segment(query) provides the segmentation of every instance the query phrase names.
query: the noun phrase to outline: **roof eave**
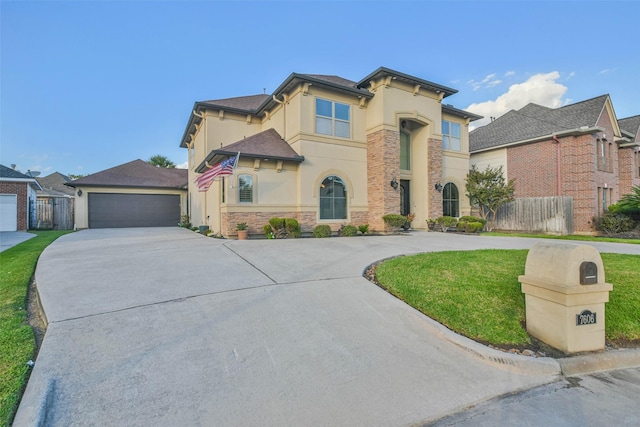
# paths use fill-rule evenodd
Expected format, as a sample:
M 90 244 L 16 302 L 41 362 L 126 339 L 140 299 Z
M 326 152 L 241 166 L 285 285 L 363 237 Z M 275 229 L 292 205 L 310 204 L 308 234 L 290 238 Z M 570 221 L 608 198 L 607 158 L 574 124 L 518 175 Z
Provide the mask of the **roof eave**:
M 557 137 L 575 136 L 598 132 L 603 132 L 605 129 L 601 127 L 580 127 L 582 128 L 571 129 L 547 134 L 524 140 L 517 141 L 480 149 L 474 150 L 469 150 L 470 154 L 478 153 L 516 146 L 529 144 L 547 140 Z
M 218 163 L 223 160 L 222 157 L 234 156 L 238 154 L 236 151 L 214 150 L 193 170 L 197 173 L 202 173 L 208 169 L 207 163 L 210 165 Z M 240 158 L 248 158 L 291 162 L 300 163 L 304 161 L 304 156 L 287 157 L 257 154 L 245 153 L 241 153 Z
M 478 120 L 484 118 L 484 117 L 467 111 L 456 108 L 450 105 L 442 105 L 442 109 L 449 114 L 461 117 L 465 119 L 469 119 L 469 121 L 473 121 Z
M 369 84 L 370 80 L 379 75 L 387 75 L 395 77 L 399 77 L 403 79 L 411 82 L 414 84 L 419 84 L 437 93 L 442 92 L 444 93 L 443 97 L 447 97 L 458 92 L 458 90 L 438 84 L 400 72 L 384 67 L 380 67 L 374 71 L 357 83 L 357 87 L 362 87 Z

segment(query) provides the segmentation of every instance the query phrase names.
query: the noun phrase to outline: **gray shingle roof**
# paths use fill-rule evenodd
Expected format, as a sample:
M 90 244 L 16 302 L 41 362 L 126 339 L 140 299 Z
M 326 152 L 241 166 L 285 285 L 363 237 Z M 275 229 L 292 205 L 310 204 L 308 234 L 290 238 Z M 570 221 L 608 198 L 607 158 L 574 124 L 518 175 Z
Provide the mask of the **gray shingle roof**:
M 640 142 L 640 115 L 636 115 L 638 116 L 634 116 L 618 120 L 619 127 L 624 131 L 634 136 L 633 140 Z
M 22 173 L 14 169 L 7 167 L 3 165 L 0 165 L 0 178 L 23 179 L 33 179 L 32 177 Z
M 128 187 L 157 188 L 186 188 L 188 181 L 188 171 L 184 169 L 156 167 L 142 160 L 138 159 L 118 166 L 77 179 L 68 183 L 70 187 L 87 186 Z
M 470 132 L 470 152 L 473 152 L 527 140 L 556 133 L 580 128 L 585 126 L 590 128 L 596 126 L 609 96 L 603 95 L 598 97 L 554 109 L 531 103 L 518 110 L 512 110 L 486 125 Z
M 211 165 L 215 164 L 230 156 L 240 152 L 242 157 L 265 159 L 282 160 L 297 162 L 302 162 L 305 158 L 297 154 L 293 148 L 284 140 L 276 130 L 272 129 L 268 129 L 216 150 L 213 150 L 195 170 L 200 173 L 204 172 L 206 169 L 205 161 Z
M 201 104 L 213 107 L 220 107 L 246 111 L 247 113 L 254 112 L 259 108 L 266 99 L 270 98 L 270 95 L 262 94 L 246 96 L 199 102 Z

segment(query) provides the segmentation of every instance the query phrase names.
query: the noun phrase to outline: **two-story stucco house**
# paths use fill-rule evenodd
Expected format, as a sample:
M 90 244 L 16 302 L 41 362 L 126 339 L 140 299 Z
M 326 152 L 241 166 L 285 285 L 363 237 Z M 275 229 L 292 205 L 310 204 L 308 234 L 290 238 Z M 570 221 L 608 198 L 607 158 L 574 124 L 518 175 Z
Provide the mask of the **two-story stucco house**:
M 468 124 L 481 117 L 442 103 L 443 99 L 456 93 L 454 89 L 386 68 L 379 68 L 358 82 L 327 75 L 292 74 L 272 93 L 200 102 L 196 102 L 190 115 L 180 146 L 188 150 L 189 170 L 189 214 L 194 225 L 205 225 L 227 236 L 234 235 L 237 222 L 248 222 L 250 234 L 258 234 L 271 217 L 292 217 L 298 220 L 304 232 L 310 232 L 317 224 L 329 224 L 335 230 L 343 224 L 369 224 L 371 230 L 384 230 L 382 216 L 391 213 L 415 213 L 414 228 L 426 228 L 426 219 L 446 214 L 456 216 L 470 213 L 469 201 L 464 195 L 464 181 L 469 168 Z M 199 192 L 193 180 L 212 166 L 240 152 L 235 174 L 216 181 L 204 192 Z
M 515 179 L 515 198 L 559 196 L 570 196 L 573 200 L 573 217 L 574 231 L 580 233 L 593 232 L 593 219 L 606 211 L 609 205 L 618 201 L 621 196 L 630 192 L 632 185 L 640 185 L 640 141 L 637 137 L 639 122 L 635 117 L 618 121 L 609 95 L 602 96 L 554 109 L 531 103 L 518 110 L 512 110 L 488 124 L 471 132 L 470 139 L 471 164 L 477 165 L 479 169 L 502 166 L 508 180 Z

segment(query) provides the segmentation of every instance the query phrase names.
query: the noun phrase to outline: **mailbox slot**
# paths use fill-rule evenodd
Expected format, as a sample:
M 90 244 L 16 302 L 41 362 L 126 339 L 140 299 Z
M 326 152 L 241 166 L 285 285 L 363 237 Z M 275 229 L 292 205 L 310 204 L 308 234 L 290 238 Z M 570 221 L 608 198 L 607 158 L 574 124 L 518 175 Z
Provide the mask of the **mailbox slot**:
M 582 262 L 580 265 L 580 284 L 584 285 L 588 285 L 597 284 L 598 276 L 597 265 L 593 262 Z

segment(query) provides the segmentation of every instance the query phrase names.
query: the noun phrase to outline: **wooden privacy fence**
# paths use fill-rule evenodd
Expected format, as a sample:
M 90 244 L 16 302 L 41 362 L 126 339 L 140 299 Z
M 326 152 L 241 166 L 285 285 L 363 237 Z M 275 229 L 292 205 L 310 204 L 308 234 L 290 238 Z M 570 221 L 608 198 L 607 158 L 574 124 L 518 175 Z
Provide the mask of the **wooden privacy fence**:
M 565 196 L 521 198 L 504 205 L 498 210 L 493 230 L 546 233 L 564 235 L 572 234 L 574 230 L 573 221 L 573 198 Z
M 36 199 L 36 221 L 31 228 L 38 229 L 46 229 L 69 230 L 74 229 L 74 199 L 66 197 L 46 197 Z

